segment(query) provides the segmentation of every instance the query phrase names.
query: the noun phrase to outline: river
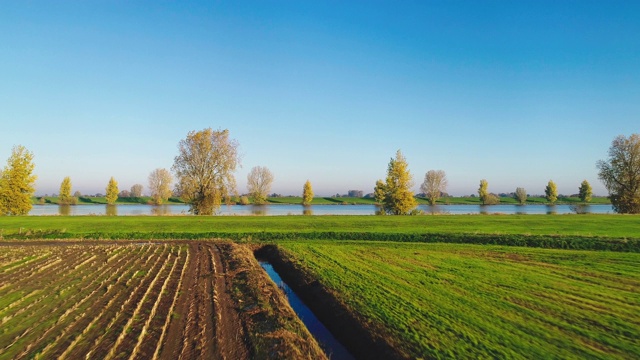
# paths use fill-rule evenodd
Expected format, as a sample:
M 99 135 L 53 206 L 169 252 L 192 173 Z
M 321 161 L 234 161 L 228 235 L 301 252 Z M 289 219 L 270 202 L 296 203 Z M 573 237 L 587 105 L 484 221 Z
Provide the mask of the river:
M 578 207 L 574 205 L 503 205 L 437 205 L 433 206 L 421 205 L 417 208 L 427 214 L 449 214 L 453 215 L 464 214 L 569 214 L 578 212 L 585 213 L 601 214 L 614 213 L 612 205 L 586 205 Z M 155 206 L 138 204 L 132 205 L 87 205 L 63 206 L 48 204 L 44 205 L 34 205 L 29 215 L 38 216 L 66 215 L 73 216 L 103 215 L 122 216 L 149 215 L 189 215 L 189 207 L 185 205 L 169 205 Z M 374 215 L 378 209 L 375 205 L 314 205 L 310 206 L 277 204 L 279 205 L 241 205 L 221 206 L 217 215 L 258 216 L 311 215 Z

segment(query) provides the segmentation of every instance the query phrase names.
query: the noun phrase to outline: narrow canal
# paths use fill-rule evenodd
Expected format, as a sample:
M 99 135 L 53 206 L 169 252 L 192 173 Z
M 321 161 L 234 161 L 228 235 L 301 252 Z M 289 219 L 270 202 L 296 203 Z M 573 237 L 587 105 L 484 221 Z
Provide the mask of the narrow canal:
M 285 293 L 290 305 L 325 352 L 330 359 L 337 360 L 355 359 L 348 351 L 331 333 L 318 319 L 315 315 L 302 301 L 288 285 L 282 280 L 280 276 L 269 262 L 259 258 L 259 263 L 278 287 Z

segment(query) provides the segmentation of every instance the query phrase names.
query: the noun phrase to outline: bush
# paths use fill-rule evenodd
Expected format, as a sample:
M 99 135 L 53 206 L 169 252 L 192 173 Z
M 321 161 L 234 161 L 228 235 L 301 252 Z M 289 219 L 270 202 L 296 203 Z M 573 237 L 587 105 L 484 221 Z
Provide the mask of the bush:
M 498 196 L 492 193 L 486 196 L 484 203 L 486 205 L 495 205 L 500 203 L 500 200 Z

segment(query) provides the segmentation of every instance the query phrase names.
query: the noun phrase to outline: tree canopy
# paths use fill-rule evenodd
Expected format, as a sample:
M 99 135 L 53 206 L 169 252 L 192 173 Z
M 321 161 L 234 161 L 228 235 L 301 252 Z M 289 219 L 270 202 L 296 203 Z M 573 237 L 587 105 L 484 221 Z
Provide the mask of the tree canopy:
M 252 168 L 247 177 L 247 186 L 249 193 L 253 199 L 254 204 L 262 204 L 266 203 L 267 197 L 269 192 L 270 192 L 274 177 L 270 170 L 267 167 L 257 166 Z
M 409 215 L 417 206 L 417 202 L 411 189 L 413 185 L 412 175 L 409 171 L 407 161 L 399 149 L 395 158 L 391 158 L 388 165 L 386 181 L 383 186 L 378 190 L 384 194 L 383 201 L 383 209 L 387 214 L 398 215 Z
M 35 191 L 35 181 L 37 177 L 33 173 L 35 166 L 33 162 L 33 153 L 29 151 L 23 146 L 19 145 L 13 147 L 11 155 L 7 161 L 7 165 L 0 173 L 0 215 L 27 215 L 32 208 L 31 198 Z
M 114 177 L 111 177 L 106 188 L 106 198 L 107 204 L 112 205 L 117 201 L 118 197 L 119 190 L 118 188 L 118 184 Z
M 525 189 L 521 187 L 517 187 L 515 192 L 514 195 L 514 197 L 518 202 L 521 205 L 525 204 L 527 199 L 527 193 Z
M 144 185 L 139 184 L 135 184 L 131 187 L 130 192 L 130 197 L 138 198 L 142 196 L 143 186 Z
M 60 186 L 60 189 L 58 199 L 59 204 L 65 205 L 69 205 L 73 202 L 71 193 L 72 189 L 72 185 L 71 182 L 70 177 L 66 176 L 63 180 Z
M 579 188 L 579 198 L 580 198 L 582 202 L 590 202 L 592 199 L 592 190 L 591 186 L 587 180 L 584 180 L 581 184 Z
M 558 197 L 557 185 L 551 180 L 550 179 L 545 189 L 545 197 L 548 202 L 552 204 L 555 203 Z
M 487 198 L 489 194 L 488 189 L 488 183 L 486 179 L 481 179 L 478 191 L 479 197 L 482 204 L 486 204 Z
M 173 179 L 172 175 L 167 169 L 161 168 L 157 168 L 151 172 L 148 178 L 150 192 L 151 192 L 152 203 L 155 205 L 160 205 L 168 200 L 172 193 L 171 187 Z
M 240 162 L 238 151 L 239 146 L 236 140 L 230 139 L 228 130 L 213 130 L 209 128 L 199 131 L 192 131 L 188 133 L 187 137 L 179 142 L 179 152 L 174 160 L 173 169 L 178 182 L 176 190 L 180 193 L 183 199 L 190 204 L 190 211 L 196 215 L 213 215 L 222 203 L 222 201 L 230 198 L 230 194 L 236 192 L 236 184 L 234 173 Z
M 425 194 L 430 204 L 433 206 L 440 197 L 442 193 L 446 192 L 448 181 L 446 177 L 446 173 L 442 170 L 429 170 L 425 175 L 424 181 L 421 186 L 421 189 Z
M 633 134 L 628 137 L 621 135 L 614 139 L 609 150 L 609 156 L 607 160 L 601 160 L 596 163 L 599 170 L 598 176 L 603 182 L 609 193 L 609 198 L 615 211 L 619 213 L 625 213 L 636 214 L 640 213 L 640 134 Z
M 302 204 L 306 206 L 306 205 L 310 205 L 314 197 L 314 193 L 312 187 L 312 186 L 309 180 L 307 180 L 304 185 L 303 187 L 302 200 Z

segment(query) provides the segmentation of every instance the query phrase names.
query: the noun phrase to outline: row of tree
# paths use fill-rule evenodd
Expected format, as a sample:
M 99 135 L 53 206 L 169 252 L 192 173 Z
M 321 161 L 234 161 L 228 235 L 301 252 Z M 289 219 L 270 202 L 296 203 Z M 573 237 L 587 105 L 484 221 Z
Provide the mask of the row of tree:
M 151 172 L 148 178 L 151 197 L 151 204 L 156 205 L 160 205 L 167 201 L 172 194 L 171 185 L 173 180 L 170 172 L 166 169 L 158 168 Z M 137 198 L 142 197 L 143 185 L 139 184 L 134 184 L 129 192 L 128 190 L 119 191 L 118 182 L 112 176 L 107 185 L 105 199 L 109 205 L 115 204 L 118 198 L 122 197 L 131 198 Z M 78 203 L 78 199 L 81 195 L 78 191 L 71 195 L 72 187 L 71 179 L 67 176 L 62 180 L 58 197 L 58 203 L 62 205 L 74 205 Z
M 615 211 L 619 213 L 627 213 L 636 214 L 640 213 L 640 134 L 633 134 L 627 138 L 621 135 L 615 138 L 609 150 L 609 159 L 597 161 L 598 176 L 604 183 L 609 193 L 609 198 Z M 411 190 L 413 185 L 412 176 L 408 169 L 408 163 L 399 149 L 395 157 L 390 160 L 385 181 L 379 180 L 375 183 L 374 196 L 377 202 L 381 204 L 385 214 L 403 215 L 416 213 L 417 203 Z M 448 183 L 445 172 L 441 170 L 430 170 L 425 175 L 424 181 L 420 187 L 431 204 L 435 203 L 446 189 Z M 488 191 L 488 183 L 486 179 L 481 179 L 478 193 L 482 204 L 495 204 L 499 202 L 499 197 Z M 590 202 L 592 197 L 592 188 L 588 181 L 584 179 L 579 188 L 579 196 L 582 202 Z M 550 179 L 545 189 L 545 198 L 551 203 L 555 203 L 558 198 L 557 185 Z M 521 205 L 525 203 L 528 195 L 525 189 L 518 187 L 515 192 L 514 196 Z
M 384 214 L 403 215 L 416 213 L 417 202 L 411 189 L 413 185 L 412 176 L 408 169 L 408 163 L 399 149 L 395 158 L 391 159 L 388 167 L 386 181 L 378 180 L 374 188 L 374 196 L 377 202 L 383 206 Z M 444 170 L 429 170 L 426 174 L 423 182 L 420 187 L 431 205 L 435 204 L 442 194 L 446 192 L 448 181 Z M 500 200 L 498 196 L 488 191 L 488 183 L 486 179 L 481 179 L 478 192 L 481 203 L 487 205 L 497 204 Z M 555 203 L 558 197 L 557 186 L 551 179 L 545 189 L 546 199 L 551 203 Z M 580 198 L 584 202 L 591 202 L 592 189 L 588 181 L 584 180 L 579 189 Z M 525 203 L 528 195 L 524 188 L 518 187 L 514 196 L 521 205 Z
M 230 202 L 231 196 L 237 194 L 234 173 L 239 164 L 238 141 L 230 139 L 228 130 L 214 130 L 210 128 L 199 131 L 191 131 L 178 145 L 178 154 L 175 158 L 172 170 L 176 177 L 175 192 L 190 205 L 190 211 L 197 215 L 210 215 L 215 213 L 223 201 Z M 604 183 L 615 211 L 621 213 L 640 213 L 640 134 L 634 134 L 628 137 L 618 136 L 612 143 L 607 160 L 598 161 L 599 177 Z M 22 146 L 15 146 L 5 168 L 0 173 L 0 215 L 24 215 L 30 211 L 35 182 L 33 154 Z M 401 215 L 416 213 L 417 202 L 412 191 L 413 182 L 406 159 L 399 149 L 388 165 L 386 180 L 377 180 L 373 196 L 387 214 Z M 252 169 L 247 178 L 250 195 L 256 204 L 265 203 L 274 177 L 266 167 L 257 166 Z M 153 203 L 162 204 L 170 197 L 173 178 L 167 169 L 156 169 L 148 176 Z M 431 170 L 426 173 L 421 189 L 432 204 L 446 191 L 447 181 L 445 172 L 441 170 Z M 488 192 L 488 183 L 484 178 L 480 183 L 478 193 L 483 204 L 492 204 L 498 197 Z M 60 197 L 62 202 L 69 203 L 76 201 L 71 195 L 71 180 L 67 176 L 60 186 Z M 106 188 L 106 199 L 109 204 L 115 203 L 119 194 L 117 181 L 112 176 Z M 589 201 L 592 193 L 590 184 L 585 179 L 578 190 L 582 201 Z M 314 197 L 311 183 L 307 180 L 303 187 L 303 204 L 309 205 Z M 547 200 L 553 203 L 558 197 L 556 184 L 550 180 L 545 190 Z M 526 190 L 518 187 L 514 195 L 522 204 L 526 199 Z

